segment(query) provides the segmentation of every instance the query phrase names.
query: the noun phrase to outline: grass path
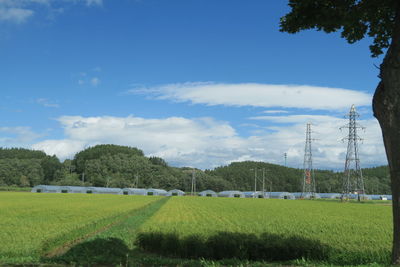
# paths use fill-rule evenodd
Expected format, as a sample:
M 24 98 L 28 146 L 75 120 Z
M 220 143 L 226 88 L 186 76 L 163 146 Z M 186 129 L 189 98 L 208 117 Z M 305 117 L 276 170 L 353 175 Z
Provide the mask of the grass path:
M 72 246 L 66 244 L 51 255 L 53 257 L 42 260 L 52 262 L 72 264 L 76 263 L 86 265 L 95 263 L 109 265 L 109 264 L 116 265 L 125 263 L 132 260 L 138 254 L 135 250 L 135 241 L 138 228 L 158 211 L 170 198 L 162 198 L 143 207 L 131 213 L 120 220 L 104 228 L 74 242 Z
M 0 241 L 0 264 L 38 263 L 43 255 L 66 243 L 103 228 L 122 218 L 131 212 L 160 199 L 159 197 L 132 196 L 72 194 L 42 194 L 7 192 L 0 192 Z

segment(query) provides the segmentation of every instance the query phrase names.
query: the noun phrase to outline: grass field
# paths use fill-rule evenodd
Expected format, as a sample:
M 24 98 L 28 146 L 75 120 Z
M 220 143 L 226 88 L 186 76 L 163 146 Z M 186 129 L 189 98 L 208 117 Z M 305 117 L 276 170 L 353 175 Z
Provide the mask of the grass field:
M 160 198 L 155 197 L 106 195 L 62 194 L 43 194 L 2 192 L 0 195 L 0 241 L 0 263 L 38 262 L 43 254 L 48 253 L 54 248 L 70 241 L 86 235 L 110 224 L 124 217 L 127 213 L 132 212 Z
M 150 251 L 179 256 L 209 257 L 220 258 L 226 256 L 234 256 L 248 258 L 274 259 L 276 257 L 283 259 L 288 259 L 292 256 L 308 257 L 326 261 L 337 264 L 358 264 L 371 262 L 388 263 L 391 246 L 392 233 L 391 206 L 372 204 L 344 203 L 329 201 L 311 201 L 303 200 L 289 201 L 281 200 L 210 198 L 172 198 L 149 220 L 140 228 L 139 245 Z M 232 249 L 227 248 L 230 243 Z
M 173 197 L 169 198 L 142 196 L 63 194 L 41 194 L 0 192 L 0 241 L 0 263 L 53 263 L 84 264 L 99 263 L 107 265 L 168 265 L 175 266 L 179 264 L 200 266 L 219 265 L 214 260 L 225 258 L 237 258 L 240 264 L 248 265 L 248 260 L 258 260 L 251 263 L 257 266 L 264 266 L 266 262 L 274 260 L 296 262 L 318 262 L 324 264 L 357 264 L 370 263 L 387 264 L 389 257 L 392 236 L 391 206 L 369 203 L 342 203 L 334 201 L 211 198 L 193 197 Z M 164 258 L 148 252 L 176 258 Z M 204 258 L 209 260 L 198 260 Z

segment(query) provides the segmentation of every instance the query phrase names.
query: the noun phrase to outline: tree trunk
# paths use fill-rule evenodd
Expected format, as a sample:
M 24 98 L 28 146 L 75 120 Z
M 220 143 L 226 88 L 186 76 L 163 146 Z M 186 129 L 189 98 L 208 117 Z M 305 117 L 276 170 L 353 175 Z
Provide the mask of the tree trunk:
M 383 139 L 390 170 L 392 195 L 393 203 L 392 209 L 393 215 L 393 236 L 392 259 L 392 263 L 396 265 L 400 265 L 400 5 L 398 5 L 395 20 L 395 24 L 392 35 L 392 40 L 389 48 L 381 66 L 381 70 L 380 75 L 381 81 L 378 86 L 374 95 L 373 102 L 373 107 L 374 115 L 379 121 L 382 131 Z

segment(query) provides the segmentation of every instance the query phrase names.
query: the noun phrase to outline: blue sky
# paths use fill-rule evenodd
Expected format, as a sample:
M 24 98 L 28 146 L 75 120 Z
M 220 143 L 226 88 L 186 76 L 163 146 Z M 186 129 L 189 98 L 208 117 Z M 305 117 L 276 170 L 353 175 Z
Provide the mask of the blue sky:
M 350 45 L 337 34 L 326 34 L 314 31 L 306 31 L 295 35 L 279 32 L 279 18 L 288 12 L 287 1 L 243 0 L 116 0 L 0 0 L 0 86 L 2 94 L 0 101 L 0 147 L 25 147 L 44 150 L 47 154 L 55 154 L 61 159 L 70 158 L 78 151 L 86 147 L 104 143 L 134 146 L 142 149 L 146 155 L 163 156 L 172 166 L 191 166 L 205 169 L 242 160 L 257 160 L 283 164 L 283 153 L 288 153 L 288 166 L 302 167 L 306 123 L 311 121 L 316 141 L 313 145 L 315 168 L 341 169 L 344 164 L 346 145 L 339 140 L 347 134 L 337 128 L 347 123 L 343 116 L 354 103 L 361 115 L 361 123 L 368 128 L 359 134 L 365 139 L 360 148 L 361 164 L 368 167 L 386 163 L 379 126 L 373 117 L 370 105 L 373 93 L 378 82 L 376 65 L 380 64 L 382 58 L 371 58 L 368 48 L 369 39 Z

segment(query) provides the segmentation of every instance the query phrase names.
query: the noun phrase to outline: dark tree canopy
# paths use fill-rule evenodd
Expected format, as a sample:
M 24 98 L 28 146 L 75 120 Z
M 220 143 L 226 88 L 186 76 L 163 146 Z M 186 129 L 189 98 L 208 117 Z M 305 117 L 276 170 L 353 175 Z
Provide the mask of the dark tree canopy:
M 251 169 L 258 169 L 258 190 L 261 190 L 262 178 L 262 169 L 265 169 L 265 191 L 287 191 L 292 192 L 301 191 L 302 170 L 261 162 L 248 161 L 231 163 L 227 166 L 218 167 L 213 170 L 202 170 L 184 167 L 180 168 L 170 167 L 163 158 L 155 157 L 145 157 L 140 149 L 129 147 L 110 145 L 98 145 L 77 153 L 74 160 L 67 160 L 61 164 L 56 156 L 48 156 L 44 152 L 24 149 L 0 149 L 0 186 L 15 186 L 26 187 L 40 184 L 101 186 L 116 187 L 157 187 L 169 190 L 176 188 L 189 192 L 191 188 L 192 173 L 196 176 L 197 187 L 198 191 L 209 189 L 216 191 L 231 190 L 254 191 L 254 173 Z M 366 184 L 371 184 L 369 194 L 388 194 L 390 190 L 388 170 L 385 166 L 363 170 Z M 340 192 L 342 173 L 325 170 L 316 170 L 318 192 Z M 80 162 L 83 169 L 79 172 L 75 162 Z
M 289 0 L 289 5 L 291 8 L 291 12 L 285 16 L 281 18 L 281 31 L 292 33 L 296 33 L 302 30 L 311 29 L 321 30 L 328 33 L 341 31 L 341 36 L 346 39 L 349 43 L 353 43 L 362 39 L 367 36 L 372 38 L 373 42 L 370 46 L 372 56 L 375 57 L 383 53 L 383 50 L 389 46 L 394 24 L 396 9 L 399 0 Z
M 93 147 L 90 147 L 76 154 L 74 158 L 74 163 L 76 166 L 78 173 L 82 173 L 85 167 L 85 162 L 88 160 L 98 159 L 103 156 L 109 155 L 124 154 L 131 155 L 144 156 L 143 151 L 139 149 L 131 147 L 115 145 L 111 144 L 107 144 L 103 145 L 97 145 Z
M 46 157 L 48 155 L 42 151 L 25 149 L 23 148 L 0 148 L 0 159 L 8 159 L 12 158 L 19 159 L 42 159 Z

